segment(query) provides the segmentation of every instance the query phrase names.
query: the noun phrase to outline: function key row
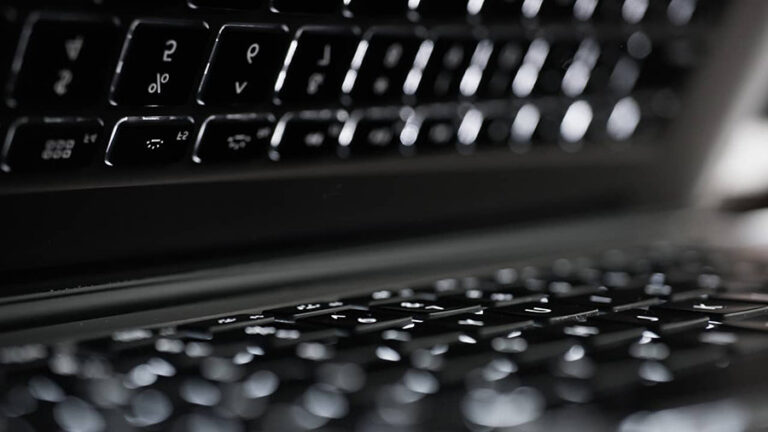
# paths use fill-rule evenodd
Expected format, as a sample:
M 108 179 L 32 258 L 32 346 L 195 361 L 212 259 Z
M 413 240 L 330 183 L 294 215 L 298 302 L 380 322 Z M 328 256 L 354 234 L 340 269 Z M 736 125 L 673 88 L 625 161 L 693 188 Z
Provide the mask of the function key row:
M 506 103 L 481 107 L 431 106 L 416 108 L 373 108 L 351 112 L 327 110 L 289 113 L 277 118 L 270 114 L 235 114 L 210 116 L 198 127 L 193 117 L 177 116 L 155 117 L 130 117 L 119 120 L 108 138 L 101 120 L 86 118 L 21 118 L 11 125 L 0 155 L 0 167 L 7 172 L 34 172 L 81 168 L 90 165 L 106 145 L 105 163 L 109 166 L 157 165 L 183 161 L 191 152 L 194 163 L 265 161 L 290 161 L 377 156 L 405 156 L 456 152 L 467 155 L 486 148 L 507 148 L 521 154 L 538 144 L 558 145 L 566 151 L 577 151 L 586 142 L 627 142 L 641 133 L 649 133 L 659 126 L 662 120 L 644 108 L 631 96 L 612 102 L 610 111 L 602 112 L 586 100 L 576 100 L 565 104 L 555 100 L 510 105 Z
M 222 106 L 282 103 L 325 104 L 339 101 L 351 104 L 400 103 L 414 98 L 421 103 L 459 98 L 502 98 L 535 95 L 562 95 L 570 97 L 601 93 L 625 95 L 636 89 L 676 87 L 696 64 L 701 52 L 697 39 L 686 36 L 658 40 L 638 30 L 620 38 L 601 40 L 588 36 L 549 37 L 499 36 L 476 38 L 467 31 L 438 31 L 429 33 L 410 28 L 375 27 L 361 36 L 354 28 L 315 26 L 303 27 L 294 34 L 281 25 L 235 24 L 223 26 L 212 44 L 210 27 L 203 22 L 140 20 L 131 24 L 120 54 L 120 29 L 113 20 L 85 16 L 32 14 L 20 42 L 6 94 L 9 106 L 36 109 L 46 107 L 84 108 L 109 101 L 112 105 L 136 107 L 198 105 Z

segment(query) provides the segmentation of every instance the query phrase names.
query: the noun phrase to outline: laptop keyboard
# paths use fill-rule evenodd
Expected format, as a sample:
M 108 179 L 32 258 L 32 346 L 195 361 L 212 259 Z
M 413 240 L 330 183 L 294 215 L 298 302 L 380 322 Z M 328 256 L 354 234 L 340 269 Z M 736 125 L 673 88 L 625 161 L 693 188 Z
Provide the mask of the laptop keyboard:
M 499 269 L 494 272 L 380 289 L 358 296 L 259 309 L 164 326 L 121 330 L 107 337 L 50 344 L 34 344 L 0 347 L 0 425 L 11 431 L 60 430 L 75 432 L 154 430 L 192 431 L 409 430 L 456 430 L 461 424 L 472 430 L 512 427 L 538 419 L 549 409 L 570 404 L 597 403 L 647 385 L 672 383 L 696 373 L 717 371 L 768 350 L 768 306 L 765 265 L 720 252 L 675 248 L 651 249 L 640 255 L 612 251 L 593 259 L 558 260 L 549 265 Z
M 516 154 L 547 148 L 576 153 L 584 147 L 625 148 L 627 143 L 656 136 L 677 113 L 683 81 L 702 62 L 714 20 L 725 2 L 714 0 L 595 1 L 567 0 L 522 1 L 498 0 L 305 0 L 221 0 L 159 1 L 84 0 L 73 2 L 16 2 L 0 7 L 0 63 L 10 66 L 0 72 L 0 81 L 5 83 L 6 106 L 0 112 L 0 133 L 5 135 L 0 164 L 7 177 L 49 172 L 60 178 L 83 168 L 98 176 L 129 168 L 163 171 L 164 167 L 248 163 L 267 169 L 295 161 L 315 163 L 372 157 L 403 158 L 440 153 L 465 155 L 494 150 Z

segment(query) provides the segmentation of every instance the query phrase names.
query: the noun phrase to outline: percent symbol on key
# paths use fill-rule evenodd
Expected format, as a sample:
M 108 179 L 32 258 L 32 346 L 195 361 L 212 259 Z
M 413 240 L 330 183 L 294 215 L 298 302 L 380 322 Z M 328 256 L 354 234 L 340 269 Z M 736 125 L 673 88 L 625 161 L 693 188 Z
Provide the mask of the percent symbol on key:
M 162 85 L 168 83 L 170 79 L 170 74 L 166 73 L 161 74 L 159 72 L 156 76 L 156 81 L 150 84 L 147 91 L 151 94 L 162 94 Z

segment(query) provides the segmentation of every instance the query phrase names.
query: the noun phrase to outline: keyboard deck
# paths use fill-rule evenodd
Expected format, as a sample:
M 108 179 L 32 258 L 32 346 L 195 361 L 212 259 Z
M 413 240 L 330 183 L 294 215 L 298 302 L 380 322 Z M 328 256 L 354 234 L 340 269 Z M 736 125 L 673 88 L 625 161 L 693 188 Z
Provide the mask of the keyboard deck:
M 430 283 L 390 287 L 352 298 L 335 298 L 146 328 L 125 329 L 103 338 L 0 347 L 0 425 L 10 431 L 61 430 L 73 432 L 160 430 L 186 431 L 415 430 L 485 430 L 523 425 L 544 416 L 550 409 L 628 398 L 641 388 L 678 382 L 688 376 L 737 368 L 740 361 L 768 353 L 768 299 L 765 264 L 722 252 L 680 248 L 649 249 L 639 256 L 613 250 L 594 258 L 560 259 L 547 265 L 500 269 L 488 274 L 443 278 Z
M 205 174 L 205 167 L 272 172 L 283 166 L 378 159 L 404 160 L 446 155 L 465 157 L 489 152 L 509 159 L 542 152 L 579 153 L 583 150 L 614 153 L 658 136 L 678 113 L 685 81 L 704 60 L 713 23 L 719 16 L 724 2 L 708 0 L 599 1 L 435 0 L 344 0 L 228 0 L 154 1 L 149 15 L 145 1 L 83 0 L 72 2 L 13 2 L 0 8 L 0 65 L 0 82 L 5 83 L 5 105 L 0 111 L 0 133 L 4 135 L 0 181 L 19 184 L 43 174 L 60 182 L 81 176 L 106 184 L 119 173 L 165 173 L 183 169 L 188 177 Z

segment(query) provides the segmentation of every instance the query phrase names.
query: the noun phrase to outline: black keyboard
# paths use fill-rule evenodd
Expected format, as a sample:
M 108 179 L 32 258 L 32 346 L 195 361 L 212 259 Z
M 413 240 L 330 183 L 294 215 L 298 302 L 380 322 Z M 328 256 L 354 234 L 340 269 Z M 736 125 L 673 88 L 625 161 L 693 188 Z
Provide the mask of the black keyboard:
M 277 170 L 286 164 L 386 158 L 401 159 L 439 154 L 469 155 L 485 152 L 525 153 L 557 149 L 574 154 L 586 147 L 601 150 L 627 149 L 627 143 L 654 138 L 677 113 L 684 81 L 703 61 L 712 27 L 726 2 L 715 0 L 584 0 L 380 0 L 192 0 L 188 1 L 86 0 L 59 2 L 9 1 L 0 11 L 0 81 L 5 83 L 5 103 L 0 112 L 0 133 L 5 136 L 0 163 L 4 179 L 24 179 L 43 172 L 61 180 L 84 170 L 86 178 L 108 178 L 121 169 L 163 172 L 170 167 L 195 169 L 195 165 L 245 164 L 243 169 Z
M 534 421 L 553 408 L 624 399 L 649 386 L 676 385 L 689 376 L 708 376 L 768 351 L 768 294 L 765 264 L 724 252 L 668 247 L 647 249 L 640 254 L 611 251 L 597 258 L 561 259 L 547 265 L 500 269 L 495 272 L 378 289 L 364 295 L 264 308 L 159 326 L 123 330 L 106 337 L 49 344 L 31 344 L 0 347 L 0 424 L 10 431 L 76 431 L 171 430 L 175 431 L 440 430 L 508 428 Z

